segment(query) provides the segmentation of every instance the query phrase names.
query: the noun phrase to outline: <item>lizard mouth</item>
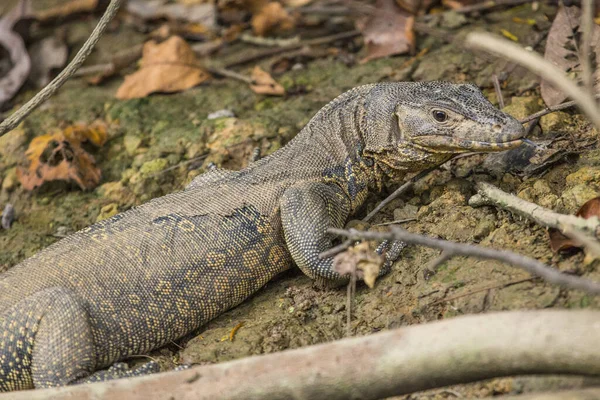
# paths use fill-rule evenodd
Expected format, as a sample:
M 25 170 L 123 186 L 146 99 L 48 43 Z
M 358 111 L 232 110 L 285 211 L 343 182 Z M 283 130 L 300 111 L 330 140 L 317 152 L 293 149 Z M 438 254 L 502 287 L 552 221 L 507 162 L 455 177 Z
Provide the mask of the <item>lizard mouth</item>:
M 447 136 L 435 135 L 426 135 L 426 136 L 413 137 L 413 142 L 417 145 L 436 152 L 450 152 L 454 153 L 459 152 L 471 152 L 475 151 L 480 152 L 494 152 L 502 150 L 506 150 L 515 148 L 519 146 L 523 143 L 523 139 L 517 139 L 511 140 L 490 142 L 484 141 L 478 141 Z

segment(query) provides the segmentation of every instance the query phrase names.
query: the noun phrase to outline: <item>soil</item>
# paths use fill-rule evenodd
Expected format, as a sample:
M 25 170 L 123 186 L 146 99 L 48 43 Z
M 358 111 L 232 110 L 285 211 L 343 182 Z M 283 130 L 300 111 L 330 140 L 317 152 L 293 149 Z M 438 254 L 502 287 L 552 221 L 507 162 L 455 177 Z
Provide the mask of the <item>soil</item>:
M 508 30 L 524 44 L 543 46 L 539 33 L 547 30 L 556 8 L 542 4 L 536 12 L 525 6 L 495 12 L 451 30 L 456 39 L 450 44 L 432 36 L 419 42 L 430 51 L 406 67 L 409 55 L 349 65 L 334 56 L 314 60 L 275 78 L 293 93 L 281 98 L 256 95 L 245 84 L 229 79 L 214 80 L 187 91 L 171 95 L 155 94 L 143 99 L 120 101 L 113 97 L 123 78 L 113 79 L 99 86 L 88 86 L 83 79 L 73 79 L 25 121 L 22 128 L 0 138 L 0 204 L 13 203 L 18 217 L 10 230 L 0 230 L 0 270 L 6 270 L 67 234 L 155 197 L 181 189 L 211 163 L 235 169 L 245 166 L 257 146 L 263 156 L 281 147 L 293 137 L 320 107 L 347 89 L 366 83 L 403 80 L 440 80 L 476 82 L 494 103 L 498 103 L 492 84 L 492 73 L 508 72 L 502 92 L 510 112 L 519 117 L 542 109 L 537 77 L 505 61 L 470 52 L 459 46 L 466 34 L 475 29 Z M 464 243 L 473 243 L 523 254 L 590 279 L 600 280 L 597 261 L 584 266 L 582 253 L 552 254 L 545 229 L 494 207 L 472 208 L 467 203 L 474 190 L 473 181 L 487 180 L 526 199 L 563 212 L 573 212 L 587 200 L 600 195 L 600 152 L 593 144 L 573 161 L 559 161 L 533 176 L 486 169 L 483 156 L 466 157 L 449 163 L 416 185 L 413 190 L 392 203 L 377 216 L 372 225 L 412 216 L 417 220 L 402 225 L 410 231 Z M 522 309 L 567 308 L 597 308 L 600 300 L 576 291 L 563 290 L 530 277 L 527 273 L 499 262 L 460 257 L 444 262 L 432 277 L 423 273 L 440 252 L 410 245 L 388 275 L 378 280 L 373 290 L 360 283 L 356 293 L 351 328 L 354 336 L 466 314 Z M 188 337 L 147 355 L 169 369 L 180 363 L 213 363 L 340 339 L 346 335 L 346 288 L 322 289 L 296 269 L 274 279 L 247 301 L 212 321 Z M 98 119 L 109 125 L 109 141 L 93 154 L 102 172 L 102 184 L 87 193 L 72 184 L 50 183 L 30 193 L 20 188 L 14 169 L 24 162 L 27 145 L 34 137 L 75 122 L 90 123 Z M 443 399 L 457 396 L 480 397 L 533 390 L 586 385 L 587 379 L 553 377 L 549 378 L 505 378 L 402 397 L 414 399 Z M 545 131 L 535 131 L 534 141 L 554 140 L 559 149 L 588 142 L 598 134 L 575 111 L 566 111 L 559 121 L 545 119 Z M 147 38 L 125 24 L 104 36 L 87 64 L 106 62 L 112 52 L 128 48 Z M 65 22 L 69 47 L 78 49 L 94 25 L 96 18 Z M 235 117 L 207 120 L 207 114 L 224 109 L 232 110 Z M 22 102 L 35 93 L 32 88 L 19 96 Z M 372 209 L 381 198 L 372 198 L 366 209 Z M 534 18 L 536 27 L 517 21 Z M 247 44 L 231 48 L 232 57 Z M 260 62 L 266 70 L 273 59 Z M 251 66 L 239 70 L 248 73 Z

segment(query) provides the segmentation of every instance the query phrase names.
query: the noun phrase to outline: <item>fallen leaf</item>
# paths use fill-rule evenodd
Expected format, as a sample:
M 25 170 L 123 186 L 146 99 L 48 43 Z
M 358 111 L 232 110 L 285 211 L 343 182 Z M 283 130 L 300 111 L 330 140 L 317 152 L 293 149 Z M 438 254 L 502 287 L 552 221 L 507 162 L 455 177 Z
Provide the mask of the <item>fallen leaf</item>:
M 95 158 L 83 149 L 82 144 L 87 141 L 99 147 L 103 145 L 107 139 L 106 126 L 102 123 L 97 122 L 88 126 L 81 124 L 71 125 L 64 129 L 34 138 L 31 142 L 26 153 L 30 165 L 26 168 L 17 168 L 17 176 L 25 190 L 32 190 L 40 186 L 45 182 L 57 180 L 74 181 L 82 190 L 95 188 L 101 180 L 101 170 L 95 166 Z
M 117 99 L 127 99 L 144 97 L 151 93 L 158 92 L 176 92 L 191 88 L 207 80 L 211 76 L 199 64 L 195 54 L 189 45 L 181 37 L 175 36 L 161 43 L 150 41 L 144 45 L 140 70 L 126 77 L 116 94 Z
M 345 251 L 336 255 L 333 260 L 333 269 L 341 275 L 347 275 L 356 274 L 357 279 L 363 279 L 369 288 L 373 288 L 375 281 L 378 276 L 384 261 L 384 256 L 378 254 L 371 250 L 368 242 L 362 242 L 357 245 L 349 248 Z
M 12 30 L 14 23 L 18 21 L 28 7 L 29 1 L 23 0 L 17 4 L 13 10 L 0 19 L 0 46 L 4 47 L 9 54 L 10 60 L 12 67 L 2 76 L 0 76 L 0 108 L 16 94 L 28 77 L 31 67 L 31 62 L 22 38 Z
M 251 79 L 252 77 L 252 83 L 250 87 L 255 93 L 281 96 L 285 94 L 285 89 L 278 83 L 272 78 L 270 74 L 263 70 L 259 66 L 255 66 L 252 72 Z
M 259 36 L 264 36 L 269 33 L 287 31 L 293 29 L 295 25 L 295 21 L 280 3 L 273 1 L 265 4 L 256 11 L 254 11 L 251 21 L 254 33 Z M 255 5 L 254 8 L 258 8 Z
M 128 12 L 144 20 L 153 20 L 162 18 L 183 21 L 203 26 L 203 29 L 210 30 L 216 28 L 217 10 L 215 4 L 209 2 L 196 4 L 170 3 L 166 0 L 129 0 L 126 7 Z
M 392 55 L 401 54 L 414 51 L 415 43 L 415 36 L 413 31 L 414 19 L 410 14 L 397 6 L 393 0 L 377 0 L 376 6 L 377 8 L 373 15 L 362 20 L 357 21 L 357 27 L 362 32 L 367 48 L 367 56 L 360 61 L 364 63 L 373 59 L 380 58 Z
M 519 41 L 517 36 L 516 36 L 509 31 L 505 29 L 500 29 L 501 34 L 505 37 L 512 41 L 517 42 Z
M 580 35 L 579 26 L 581 11 L 577 6 L 565 7 L 561 5 L 548 34 L 546 45 L 544 58 L 558 67 L 566 73 L 573 79 L 579 81 L 581 73 L 581 68 L 578 50 Z M 556 89 L 543 79 L 541 85 L 541 94 L 543 99 L 547 106 L 554 106 L 565 101 L 568 97 L 561 91 Z M 593 46 L 592 51 L 592 59 L 595 60 L 596 65 L 600 65 L 600 26 L 594 24 L 592 42 Z M 596 90 L 600 90 L 600 69 L 596 69 L 594 76 L 596 81 Z
M 68 55 L 68 50 L 67 46 L 59 35 L 54 35 L 42 39 L 31 46 L 29 49 L 32 65 L 29 80 L 34 83 L 37 87 L 45 87 L 51 80 L 57 71 L 61 69 L 66 63 Z
M 584 248 L 585 244 L 573 238 L 567 236 L 562 233 L 558 229 L 550 228 L 548 232 L 551 250 L 555 253 L 574 250 L 577 249 Z M 587 201 L 584 205 L 582 205 L 575 215 L 582 218 L 587 219 L 594 217 L 600 217 L 600 196 Z

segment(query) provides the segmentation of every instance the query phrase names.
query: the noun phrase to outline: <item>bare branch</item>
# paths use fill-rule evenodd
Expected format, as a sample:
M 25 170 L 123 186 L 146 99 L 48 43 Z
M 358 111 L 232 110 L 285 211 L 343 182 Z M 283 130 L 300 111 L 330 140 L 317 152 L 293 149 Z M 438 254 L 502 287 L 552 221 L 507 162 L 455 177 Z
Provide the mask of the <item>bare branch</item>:
M 116 14 L 123 0 L 111 0 L 104 14 L 91 34 L 74 58 L 64 70 L 53 80 L 18 110 L 13 114 L 0 123 L 0 136 L 13 129 L 36 108 L 54 94 L 75 72 L 82 64 L 91 52 L 98 41 L 104 32 L 109 23 Z
M 486 205 L 492 205 L 512 212 L 525 217 L 543 226 L 550 228 L 554 228 L 562 231 L 566 227 L 572 230 L 576 230 L 583 233 L 588 236 L 597 237 L 600 231 L 600 220 L 596 217 L 586 219 L 570 215 L 559 214 L 551 210 L 530 202 L 524 200 L 518 197 L 505 192 L 490 184 L 480 181 L 477 185 L 478 194 L 472 197 L 469 201 L 469 205 L 476 207 Z
M 600 332 L 600 311 L 546 310 L 542 311 L 521 311 L 465 316 L 378 333 L 371 335 L 211 365 L 198 366 L 190 369 L 135 378 L 41 390 L 14 392 L 0 395 L 0 399 L 24 400 L 73 399 L 83 398 L 101 400 L 124 398 L 131 400 L 174 398 L 181 400 L 202 399 L 245 399 L 249 400 L 298 399 L 320 398 L 333 400 L 355 398 L 371 400 L 411 393 L 422 390 L 502 376 L 529 374 L 573 374 L 593 376 L 600 376 L 600 348 L 597 343 Z
M 580 61 L 582 65 L 582 79 L 584 86 L 588 92 L 593 95 L 594 91 L 594 84 L 593 71 L 591 61 L 591 52 L 593 29 L 593 9 L 594 7 L 593 0 L 582 0 L 581 25 L 582 36 L 580 48 Z
M 540 278 L 549 283 L 556 284 L 565 288 L 581 290 L 594 295 L 600 294 L 600 284 L 575 276 L 562 273 L 534 259 L 507 251 L 497 250 L 474 245 L 457 243 L 428 237 L 412 233 L 398 227 L 392 226 L 390 232 L 381 232 L 359 231 L 353 229 L 347 230 L 329 228 L 328 232 L 344 236 L 351 239 L 384 240 L 399 240 L 409 244 L 414 244 L 443 250 L 447 254 L 454 256 L 467 256 L 485 259 L 491 259 L 503 262 L 522 269 Z
M 591 121 L 600 129 L 600 112 L 592 95 L 581 89 L 571 80 L 557 67 L 547 61 L 537 53 L 527 51 L 518 45 L 494 35 L 487 33 L 470 33 L 467 37 L 465 43 L 470 47 L 484 50 L 494 55 L 504 57 L 527 68 L 532 72 L 540 76 L 562 91 L 574 100 Z
M 532 121 L 548 114 L 565 109 L 573 107 L 577 105 L 576 101 L 568 101 L 555 106 L 547 107 L 545 109 L 535 113 L 518 121 L 523 124 Z M 595 99 L 600 99 L 600 94 L 595 96 Z

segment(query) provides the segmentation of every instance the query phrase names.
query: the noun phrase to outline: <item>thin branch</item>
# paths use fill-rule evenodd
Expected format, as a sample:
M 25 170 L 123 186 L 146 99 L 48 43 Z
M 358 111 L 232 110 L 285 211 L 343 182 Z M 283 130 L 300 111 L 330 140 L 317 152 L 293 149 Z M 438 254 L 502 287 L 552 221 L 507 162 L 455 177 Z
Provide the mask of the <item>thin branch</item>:
M 502 93 L 500 82 L 498 78 L 497 74 L 494 73 L 492 77 L 493 81 L 493 83 L 497 97 L 499 106 L 500 109 L 504 109 L 505 105 Z
M 551 113 L 576 106 L 578 102 L 574 101 L 569 101 L 550 107 L 546 107 L 545 109 L 535 113 L 522 119 L 518 121 L 524 124 Z M 595 95 L 595 99 L 600 99 L 600 94 Z
M 467 37 L 465 43 L 470 47 L 484 50 L 494 55 L 506 58 L 523 66 L 544 79 L 576 101 L 581 110 L 586 114 L 598 129 L 600 129 L 600 111 L 591 93 L 588 93 L 580 88 L 571 80 L 566 76 L 564 72 L 538 54 L 526 50 L 516 44 L 492 34 L 486 33 L 470 33 Z
M 352 229 L 348 230 L 329 228 L 328 232 L 353 239 L 380 240 L 399 240 L 409 244 L 413 244 L 440 249 L 454 256 L 467 256 L 485 259 L 497 260 L 522 269 L 540 278 L 549 283 L 556 284 L 565 288 L 581 290 L 594 295 L 600 295 L 600 284 L 576 276 L 564 274 L 534 259 L 510 252 L 492 249 L 474 245 L 457 243 L 411 233 L 396 226 L 392 226 L 390 232 L 381 232 L 359 231 Z
M 0 136 L 13 129 L 36 108 L 54 94 L 75 72 L 82 64 L 91 52 L 112 19 L 116 14 L 123 0 L 111 0 L 104 14 L 91 34 L 74 58 L 64 70 L 53 80 L 18 110 L 13 114 L 0 123 Z
M 536 222 L 538 224 L 550 228 L 554 228 L 562 231 L 566 227 L 579 231 L 589 236 L 598 238 L 600 231 L 600 220 L 596 217 L 586 219 L 571 215 L 560 214 L 548 209 L 505 192 L 490 184 L 483 182 L 478 182 L 477 187 L 478 193 L 469 199 L 469 205 L 475 207 L 487 205 L 492 205 L 507 210 Z
M 545 310 L 541 311 L 517 311 L 465 316 L 381 332 L 375 334 L 210 365 L 199 366 L 181 371 L 155 374 L 136 378 L 29 391 L 19 391 L 0 395 L 0 399 L 23 400 L 55 400 L 84 398 L 102 400 L 125 398 L 130 400 L 175 398 L 180 400 L 203 399 L 226 400 L 323 399 L 338 400 L 352 398 L 372 400 L 412 393 L 418 391 L 498 377 L 528 374 L 562 374 L 600 376 L 600 347 L 597 343 L 600 332 L 600 312 L 585 310 Z

